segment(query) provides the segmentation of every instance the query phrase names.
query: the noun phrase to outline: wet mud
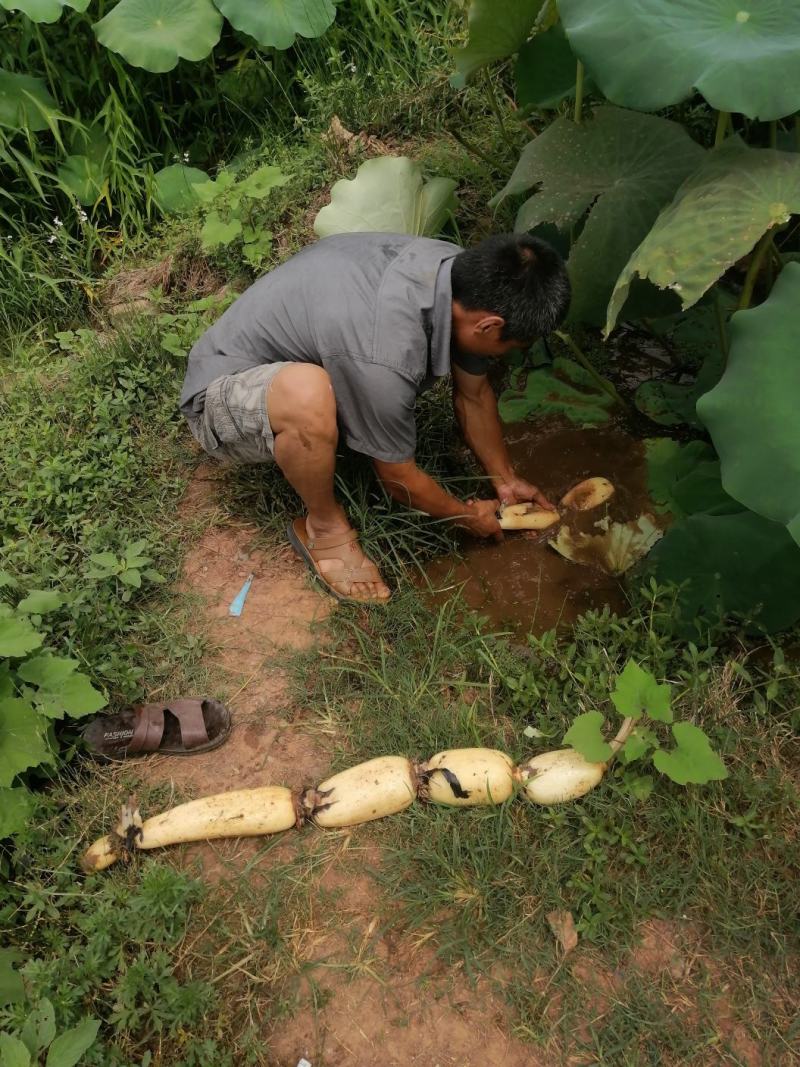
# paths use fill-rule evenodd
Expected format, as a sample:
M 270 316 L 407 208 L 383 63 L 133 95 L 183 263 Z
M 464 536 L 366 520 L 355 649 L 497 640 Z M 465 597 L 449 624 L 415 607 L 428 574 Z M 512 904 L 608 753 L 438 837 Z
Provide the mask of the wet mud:
M 484 615 L 495 625 L 523 635 L 529 632 L 539 634 L 554 627 L 572 623 L 582 612 L 608 604 L 614 612 L 624 613 L 628 603 L 622 582 L 591 566 L 575 564 L 558 555 L 547 543 L 560 529 L 556 526 L 540 533 L 507 533 L 502 544 L 464 540 L 463 559 L 440 558 L 424 568 L 435 600 L 445 599 L 460 587 L 469 606 Z M 607 515 L 613 522 L 625 522 L 653 509 L 646 490 L 646 467 L 643 442 L 618 428 L 580 429 L 558 421 L 534 424 L 525 422 L 507 426 L 506 438 L 516 471 L 539 487 L 555 505 L 573 485 L 590 476 L 605 476 L 617 487 L 609 503 L 587 513 L 564 512 L 564 522 L 574 531 L 593 532 L 595 522 Z

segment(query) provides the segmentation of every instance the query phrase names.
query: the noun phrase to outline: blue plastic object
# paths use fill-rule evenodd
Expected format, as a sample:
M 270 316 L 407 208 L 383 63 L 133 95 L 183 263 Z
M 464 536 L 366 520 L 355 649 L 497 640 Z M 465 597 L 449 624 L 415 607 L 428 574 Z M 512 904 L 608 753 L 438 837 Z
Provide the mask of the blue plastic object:
M 251 586 L 254 575 L 251 573 L 247 578 L 243 586 L 231 604 L 229 610 L 229 614 L 236 617 L 241 616 L 247 596 Z

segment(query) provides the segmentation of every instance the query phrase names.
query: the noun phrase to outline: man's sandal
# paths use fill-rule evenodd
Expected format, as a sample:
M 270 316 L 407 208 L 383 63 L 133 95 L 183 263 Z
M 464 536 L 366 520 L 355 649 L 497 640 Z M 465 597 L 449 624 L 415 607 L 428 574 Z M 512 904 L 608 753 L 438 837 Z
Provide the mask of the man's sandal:
M 98 716 L 83 729 L 82 735 L 90 754 L 99 760 L 115 760 L 152 753 L 167 755 L 191 755 L 209 751 L 218 747 L 227 739 L 231 731 L 231 718 L 229 710 L 216 700 L 205 698 L 186 698 L 156 703 L 150 703 L 116 713 Z
M 311 574 L 331 596 L 343 603 L 372 604 L 384 604 L 389 597 L 372 597 L 361 599 L 339 592 L 333 585 L 346 586 L 349 592 L 354 584 L 365 582 L 383 582 L 382 576 L 374 563 L 365 557 L 358 567 L 350 567 L 342 554 L 335 551 L 349 545 L 358 539 L 358 532 L 353 530 L 326 538 L 309 538 L 305 518 L 299 516 L 287 528 L 287 537 L 294 550 L 305 562 Z M 339 563 L 338 567 L 332 567 L 323 574 L 317 565 L 322 560 L 333 560 Z

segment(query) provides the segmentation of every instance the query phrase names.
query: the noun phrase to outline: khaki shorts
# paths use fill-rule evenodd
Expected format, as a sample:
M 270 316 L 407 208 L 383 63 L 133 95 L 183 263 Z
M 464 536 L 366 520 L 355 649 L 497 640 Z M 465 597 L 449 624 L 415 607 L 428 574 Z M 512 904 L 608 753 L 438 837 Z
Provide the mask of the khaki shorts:
M 187 418 L 191 433 L 209 455 L 226 464 L 239 464 L 273 462 L 274 437 L 267 412 L 267 394 L 272 381 L 283 368 L 292 365 L 286 361 L 259 366 L 237 374 L 223 376 L 214 380 L 207 388 L 204 409 L 201 414 Z

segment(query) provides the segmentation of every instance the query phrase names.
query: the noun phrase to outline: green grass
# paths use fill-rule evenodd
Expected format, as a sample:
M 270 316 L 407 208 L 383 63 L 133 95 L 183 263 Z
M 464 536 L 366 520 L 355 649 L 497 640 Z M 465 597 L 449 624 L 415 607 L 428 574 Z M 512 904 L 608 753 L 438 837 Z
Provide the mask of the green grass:
M 800 720 L 796 652 L 742 643 L 735 631 L 719 628 L 699 647 L 674 637 L 668 591 L 637 591 L 629 618 L 590 612 L 571 630 L 515 644 L 453 599 L 434 609 L 409 582 L 410 569 L 434 555 L 458 550 L 458 535 L 385 499 L 365 460 L 343 453 L 336 486 L 368 548 L 399 590 L 389 607 L 338 609 L 323 647 L 292 662 L 295 706 L 313 711 L 340 767 L 389 753 L 425 758 L 446 747 L 482 745 L 504 749 L 516 759 L 557 745 L 576 713 L 596 708 L 613 720 L 609 682 L 630 655 L 673 686 L 678 713 L 702 725 L 728 763 L 729 780 L 686 790 L 659 779 L 645 801 L 632 799 L 618 765 L 584 801 L 558 809 L 535 808 L 518 796 L 498 808 L 459 811 L 415 805 L 399 816 L 343 836 L 307 830 L 252 846 L 222 841 L 202 854 L 214 867 L 204 874 L 191 850 L 175 849 L 85 880 L 77 871 L 78 852 L 112 824 L 120 801 L 135 786 L 144 811 L 155 812 L 182 799 L 165 788 L 144 789 L 127 768 L 112 772 L 75 763 L 43 793 L 31 829 L 1 855 L 0 911 L 6 944 L 19 950 L 29 1001 L 49 996 L 61 1030 L 94 1013 L 104 1024 L 88 1064 L 234 1065 L 264 1063 L 264 1035 L 300 1007 L 324 1005 L 331 966 L 350 977 L 391 972 L 363 951 L 363 916 L 342 931 L 338 892 L 324 881 L 329 867 L 347 884 L 373 872 L 380 931 L 402 943 L 425 942 L 456 976 L 487 977 L 508 1002 L 508 1026 L 561 1062 L 571 1053 L 605 1065 L 744 1063 L 740 1046 L 717 1025 L 719 991 L 768 1064 L 787 1064 L 800 1034 L 791 1020 L 798 993 L 796 973 L 797 796 L 791 748 Z M 89 556 L 146 538 L 158 570 L 172 583 L 188 545 L 223 514 L 257 523 L 266 542 L 278 542 L 299 502 L 274 467 L 230 472 L 217 518 L 180 519 L 175 509 L 195 462 L 175 406 L 185 360 L 163 347 L 164 332 L 177 331 L 186 350 L 207 314 L 193 309 L 198 219 L 167 222 L 125 248 L 113 270 L 176 255 L 173 288 L 151 295 L 160 315 L 113 328 L 89 315 L 79 284 L 52 289 L 55 277 L 89 277 L 85 258 L 36 247 L 27 278 L 0 270 L 5 357 L 0 380 L 0 471 L 4 484 L 0 565 L 18 577 L 22 591 L 56 585 L 67 597 L 65 608 L 46 619 L 52 644 L 76 656 L 116 706 L 158 690 L 201 691 L 215 684 L 194 624 L 195 602 L 158 584 L 146 585 L 129 599 L 115 579 L 91 579 Z M 277 163 L 292 179 L 269 200 L 274 266 L 306 242 L 322 190 L 361 162 L 322 138 L 332 114 L 420 160 L 427 171 L 461 178 L 460 240 L 511 225 L 510 207 L 494 220 L 485 205 L 531 131 L 510 117 L 510 145 L 488 121 L 480 84 L 456 101 L 446 86 L 455 15 L 437 6 L 364 0 L 340 6 L 334 35 L 296 48 L 307 104 L 266 102 L 286 119 L 229 148 L 225 162 L 244 173 L 264 162 Z M 420 463 L 462 496 L 483 485 L 455 434 L 449 395 L 441 388 L 423 398 L 419 413 Z M 653 918 L 689 930 L 687 974 L 640 974 L 631 962 L 644 922 Z M 573 913 L 581 941 L 574 955 L 563 960 L 547 924 L 548 911 Z M 244 286 L 251 278 L 234 247 L 202 265 L 222 281 Z M 315 939 L 336 932 L 348 943 L 332 963 L 314 951 Z M 597 1005 L 574 962 L 594 966 L 606 985 Z M 18 1028 L 28 1007 L 0 1009 L 0 1030 Z M 73 328 L 59 342 L 54 327 Z
M 144 540 L 160 574 L 171 578 L 178 564 L 184 532 L 174 513 L 191 467 L 175 402 L 182 371 L 178 360 L 161 352 L 152 322 L 143 320 L 116 334 L 79 337 L 67 353 L 51 341 L 30 350 L 4 380 L 0 394 L 0 468 L 5 486 L 1 525 L 0 567 L 17 577 L 16 598 L 35 588 L 57 588 L 66 597 L 65 607 L 45 620 L 52 639 L 76 656 L 117 701 L 134 699 L 176 670 L 174 664 L 196 660 L 200 650 L 188 648 L 180 609 L 160 612 L 156 606 L 164 601 L 157 586 L 147 581 L 136 597 L 113 577 L 95 577 L 91 555 L 110 551 L 119 556 L 129 543 Z
M 521 648 L 488 634 L 480 622 L 452 601 L 433 614 L 409 590 L 383 612 L 354 612 L 322 655 L 301 664 L 300 700 L 326 709 L 328 719 L 340 725 L 340 765 L 392 752 L 425 758 L 444 748 L 477 745 L 501 748 L 516 758 L 556 746 L 577 711 L 599 708 L 613 721 L 608 680 L 631 655 L 673 683 L 677 712 L 703 726 L 724 755 L 731 777 L 716 786 L 681 788 L 659 779 L 647 801 L 635 801 L 624 787 L 625 769 L 616 766 L 601 787 L 577 804 L 545 810 L 515 798 L 498 808 L 470 811 L 415 806 L 375 831 L 384 856 L 378 879 L 385 894 L 387 923 L 398 931 L 434 937 L 437 955 L 474 977 L 507 965 L 517 977 L 509 990 L 519 1032 L 541 1042 L 553 1038 L 553 1025 L 535 977 L 546 971 L 563 999 L 557 1034 L 568 1041 L 584 1005 L 570 971 L 562 968 L 544 917 L 553 910 L 571 910 L 584 948 L 598 954 L 606 971 L 623 968 L 646 918 L 658 917 L 696 929 L 700 954 L 727 973 L 741 970 L 748 978 L 732 982 L 732 996 L 747 1019 L 761 1003 L 761 1041 L 778 1056 L 785 1017 L 773 1002 L 788 995 L 794 938 L 794 897 L 800 857 L 795 830 L 799 802 L 791 781 L 791 746 L 798 699 L 797 676 L 784 679 L 776 701 L 764 702 L 775 668 L 726 640 L 724 647 L 687 648 L 670 636 L 668 602 L 662 599 L 622 620 L 603 612 L 584 615 L 571 633 L 546 635 Z M 673 1019 L 655 981 L 643 987 L 630 975 L 613 1014 L 592 1032 L 589 1047 L 610 1062 L 657 1062 L 659 1053 L 678 1063 L 707 1036 L 704 1022 L 689 1028 Z M 680 989 L 693 1002 L 709 972 L 702 963 Z M 546 736 L 533 742 L 523 734 L 529 725 Z M 629 1050 L 625 1061 L 615 1059 L 621 1041 Z

